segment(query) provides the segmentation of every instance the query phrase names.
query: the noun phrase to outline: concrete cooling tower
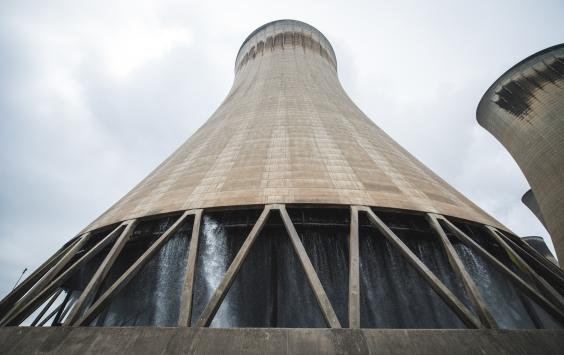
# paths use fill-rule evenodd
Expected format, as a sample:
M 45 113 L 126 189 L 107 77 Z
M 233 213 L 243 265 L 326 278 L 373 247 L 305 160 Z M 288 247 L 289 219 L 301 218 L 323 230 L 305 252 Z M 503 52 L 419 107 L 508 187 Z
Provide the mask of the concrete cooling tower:
M 560 329 L 564 321 L 564 274 L 560 269 L 435 174 L 375 125 L 349 98 L 338 80 L 336 55 L 325 35 L 306 23 L 281 19 L 258 28 L 244 41 L 236 57 L 234 83 L 226 98 L 204 125 L 140 183 L 57 252 L 0 302 L 0 352 L 121 352 L 266 353 L 367 353 L 377 348 L 414 353 L 529 353 L 542 349 L 544 354 L 559 353 L 564 347 L 564 333 Z
M 557 256 L 560 260 L 564 259 L 564 43 L 541 51 L 525 59 L 507 71 L 490 87 L 480 102 L 477 113 L 478 122 L 503 144 L 513 157 L 525 175 L 531 187 L 532 193 L 526 200 L 532 209 L 549 231 L 554 244 Z

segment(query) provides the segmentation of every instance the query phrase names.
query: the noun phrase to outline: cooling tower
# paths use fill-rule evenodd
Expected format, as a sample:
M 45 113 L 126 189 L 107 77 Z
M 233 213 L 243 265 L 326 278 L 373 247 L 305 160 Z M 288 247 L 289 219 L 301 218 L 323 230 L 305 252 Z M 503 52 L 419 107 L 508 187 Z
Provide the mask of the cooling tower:
M 480 102 L 477 112 L 477 121 L 505 146 L 520 167 L 528 181 L 539 208 L 543 223 L 547 228 L 552 238 L 558 259 L 564 258 L 564 121 L 564 43 L 541 51 L 525 59 L 504 73 L 487 91 Z
M 351 101 L 339 82 L 336 57 L 330 42 L 314 27 L 294 20 L 280 20 L 259 27 L 243 43 L 235 60 L 235 79 L 227 97 L 205 124 L 145 179 L 50 258 L 0 302 L 0 335 L 6 342 L 2 350 L 44 349 L 54 352 L 76 351 L 143 352 L 364 353 L 377 348 L 412 352 L 451 353 L 534 351 L 540 346 L 547 353 L 558 353 L 564 345 L 561 330 L 533 330 L 543 328 L 560 328 L 564 319 L 564 280 L 562 271 L 431 171 L 388 136 Z M 17 325 L 37 326 L 22 331 Z
M 542 237 L 538 236 L 526 236 L 528 237 L 524 237 L 521 239 L 531 246 L 536 250 L 542 255 L 544 256 L 555 264 L 558 265 L 557 261 L 554 257 L 547 245 Z
M 540 211 L 540 208 L 532 190 L 530 189 L 522 196 L 521 200 L 523 204 L 529 208 L 529 209 L 546 228 L 546 224 L 542 215 Z

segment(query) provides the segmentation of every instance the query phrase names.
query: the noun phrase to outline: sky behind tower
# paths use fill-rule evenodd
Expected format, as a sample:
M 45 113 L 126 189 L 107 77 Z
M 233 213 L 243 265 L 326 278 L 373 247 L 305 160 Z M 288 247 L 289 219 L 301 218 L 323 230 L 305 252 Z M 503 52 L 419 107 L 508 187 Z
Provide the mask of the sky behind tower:
M 221 102 L 231 86 L 236 52 L 247 35 L 264 23 L 283 18 L 302 20 L 319 29 L 331 42 L 336 53 L 340 80 L 353 101 L 379 126 L 444 179 L 519 235 L 548 235 L 542 226 L 519 199 L 528 188 L 525 178 L 505 149 L 475 121 L 475 109 L 483 93 L 503 72 L 527 56 L 564 40 L 564 3 L 560 1 L 345 1 L 341 2 L 313 1 L 206 1 L 146 0 L 50 1 L 5 0 L 0 3 L 0 297 L 7 294 L 24 268 L 34 269 L 65 242 L 119 199 L 204 123 Z

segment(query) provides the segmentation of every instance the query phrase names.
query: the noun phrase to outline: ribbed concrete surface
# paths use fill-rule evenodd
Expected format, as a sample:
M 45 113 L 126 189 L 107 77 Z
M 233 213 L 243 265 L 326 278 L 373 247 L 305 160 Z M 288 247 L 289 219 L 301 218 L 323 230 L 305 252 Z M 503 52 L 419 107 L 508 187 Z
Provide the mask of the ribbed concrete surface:
M 524 60 L 502 75 L 489 89 L 480 102 L 477 113 L 478 122 L 500 141 L 512 155 L 528 180 L 546 226 L 551 236 L 559 259 L 564 261 L 564 43 L 542 51 Z
M 60 328 L 18 328 L 0 328 L 0 353 L 5 354 L 171 354 L 352 354 L 473 354 L 491 354 L 500 355 L 509 354 L 560 355 L 564 346 L 564 331 L 542 330 L 513 331 L 503 330 L 363 330 L 343 329 L 334 330 L 326 329 L 221 329 L 199 328 Z
M 359 110 L 346 94 L 338 80 L 335 57 L 330 44 L 321 33 L 310 26 L 296 21 L 278 21 L 261 28 L 245 41 L 237 58 L 235 82 L 226 99 L 208 121 L 170 157 L 129 193 L 87 228 L 92 229 L 126 219 L 185 209 L 275 203 L 354 204 L 435 212 L 501 227 L 496 221 L 455 190 L 396 143 Z M 440 137 L 429 137 L 431 144 L 440 144 Z
M 530 189 L 522 196 L 521 200 L 537 218 L 546 228 L 546 224 L 540 210 L 540 208 L 532 190 Z

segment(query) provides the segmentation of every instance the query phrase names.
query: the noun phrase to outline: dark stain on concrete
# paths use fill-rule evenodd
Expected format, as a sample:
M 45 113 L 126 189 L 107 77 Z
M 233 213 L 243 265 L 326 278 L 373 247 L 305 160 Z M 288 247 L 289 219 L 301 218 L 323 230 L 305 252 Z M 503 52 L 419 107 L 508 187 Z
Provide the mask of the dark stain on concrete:
M 546 60 L 537 68 L 533 69 L 533 74 L 523 75 L 504 84 L 495 92 L 496 95 L 494 101 L 499 107 L 517 117 L 522 118 L 531 111 L 532 102 L 537 99 L 535 95 L 539 90 L 544 90 L 546 85 L 555 85 L 559 87 L 564 79 L 564 57 L 555 57 L 550 60 Z

